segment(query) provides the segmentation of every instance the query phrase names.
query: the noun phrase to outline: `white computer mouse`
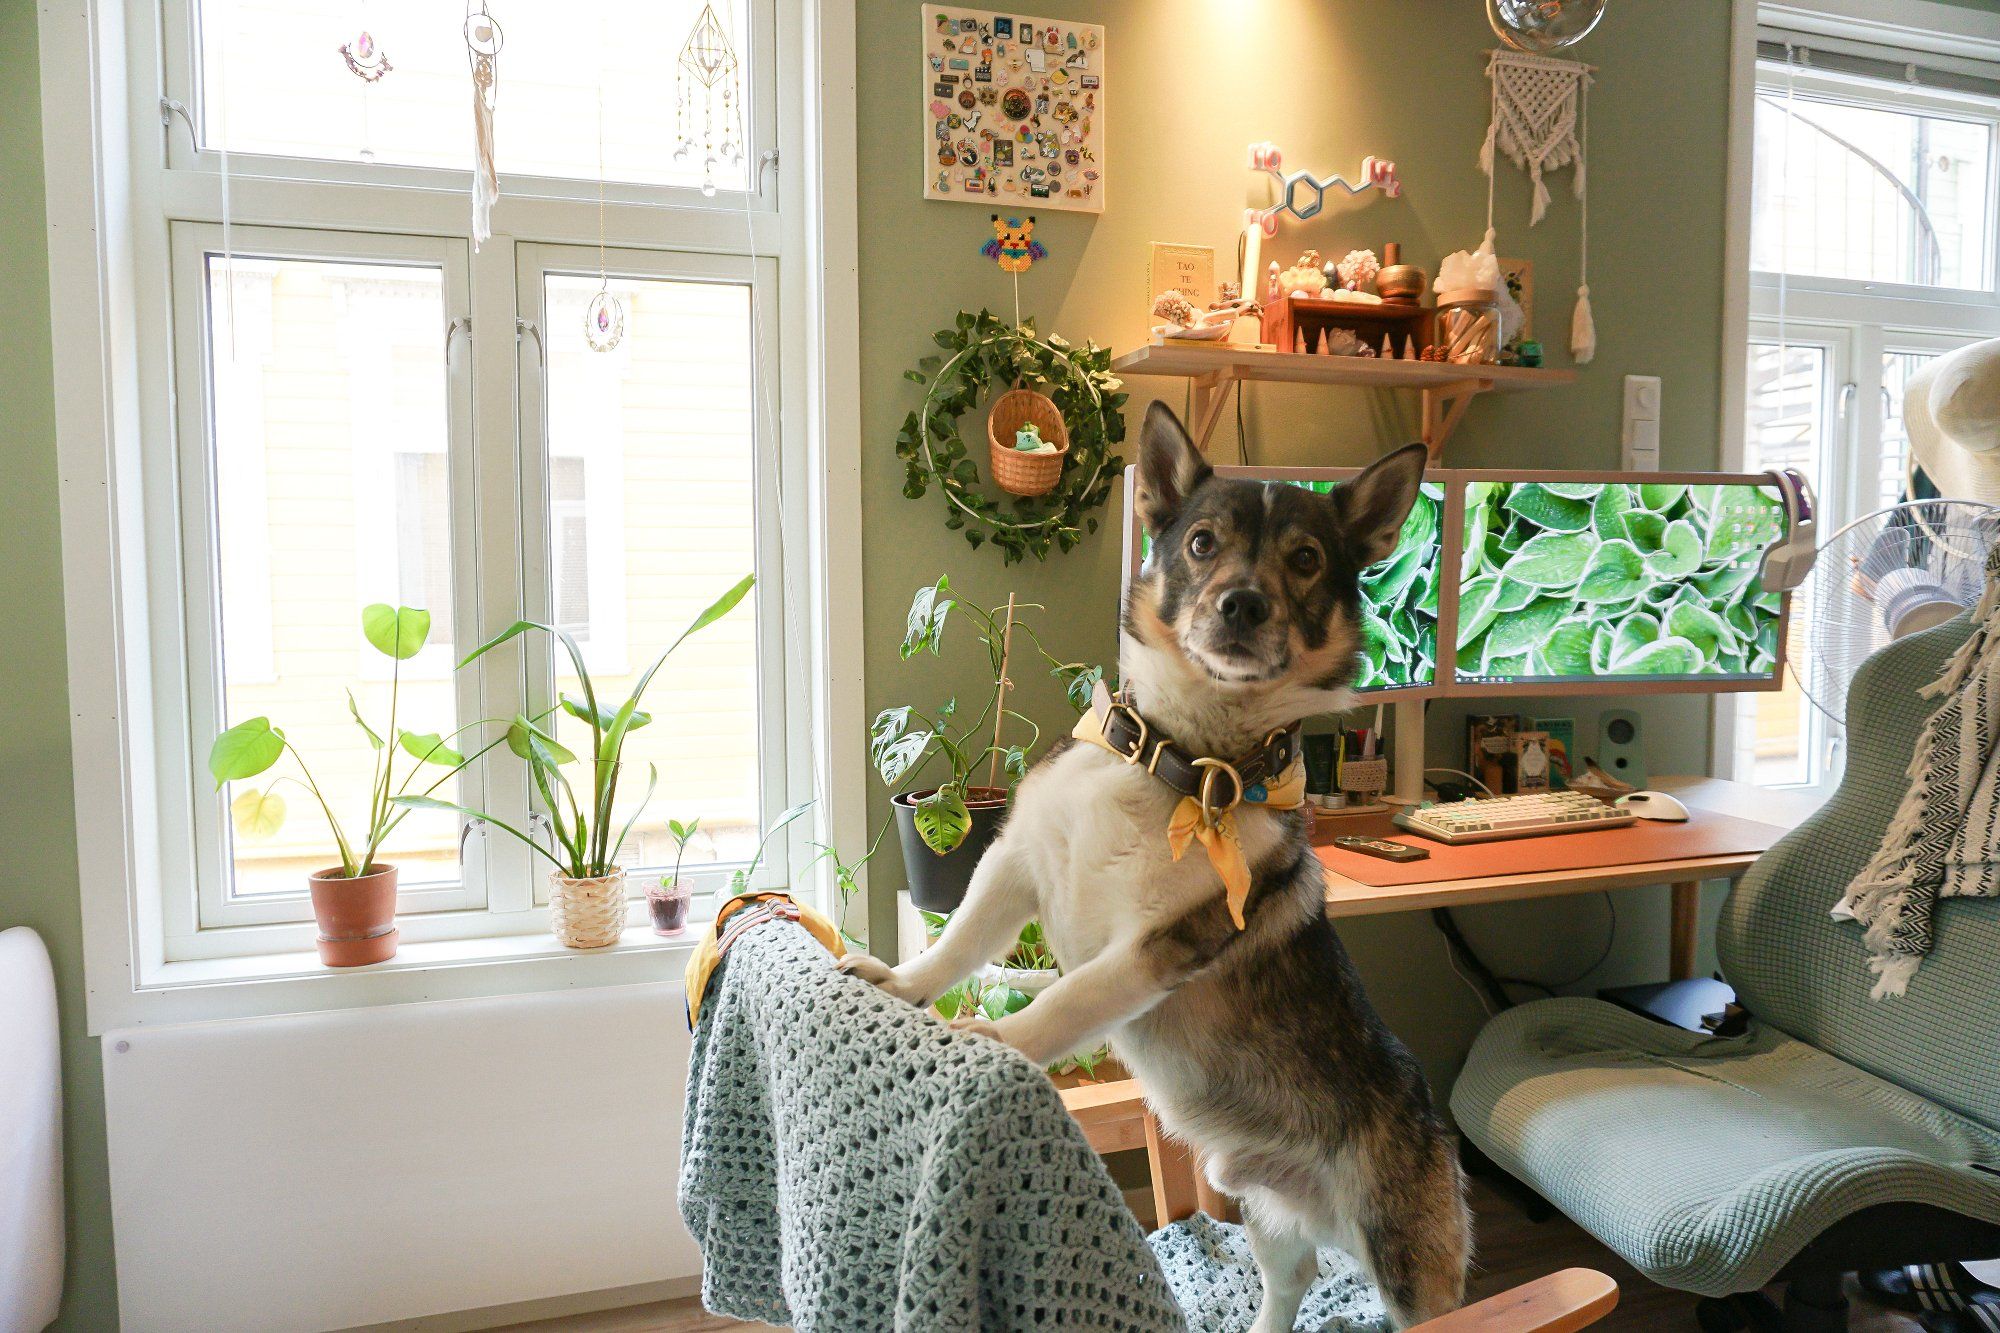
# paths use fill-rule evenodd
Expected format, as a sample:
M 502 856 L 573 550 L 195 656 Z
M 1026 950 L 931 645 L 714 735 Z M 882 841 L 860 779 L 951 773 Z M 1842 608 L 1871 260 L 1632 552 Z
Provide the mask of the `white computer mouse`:
M 1689 818 L 1689 811 L 1681 802 L 1669 794 L 1653 791 L 1637 791 L 1619 798 L 1616 803 L 1617 807 L 1643 819 L 1668 822 L 1686 822 Z

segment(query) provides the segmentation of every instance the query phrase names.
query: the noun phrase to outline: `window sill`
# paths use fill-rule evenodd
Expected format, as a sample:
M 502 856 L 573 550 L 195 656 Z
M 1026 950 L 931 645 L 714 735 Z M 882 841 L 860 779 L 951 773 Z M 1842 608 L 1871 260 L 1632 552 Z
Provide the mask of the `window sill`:
M 357 968 L 327 968 L 310 951 L 169 962 L 150 969 L 143 984 L 103 1008 L 105 1022 L 92 1028 L 99 1033 L 120 1027 L 209 1021 L 431 1001 L 517 995 L 614 985 L 680 983 L 687 961 L 708 923 L 691 921 L 684 935 L 663 939 L 645 925 L 627 927 L 619 943 L 594 951 L 567 949 L 548 932 L 409 942 L 388 962 Z

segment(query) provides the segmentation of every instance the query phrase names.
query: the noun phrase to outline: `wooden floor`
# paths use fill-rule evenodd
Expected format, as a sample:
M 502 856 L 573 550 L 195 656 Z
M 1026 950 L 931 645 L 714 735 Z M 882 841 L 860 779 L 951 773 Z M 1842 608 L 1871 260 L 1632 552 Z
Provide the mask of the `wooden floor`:
M 1548 1272 L 1574 1266 L 1594 1267 L 1611 1275 L 1620 1284 L 1620 1305 L 1608 1318 L 1593 1326 L 1593 1333 L 1693 1333 L 1695 1297 L 1651 1284 L 1582 1230 L 1561 1216 L 1539 1225 L 1528 1222 L 1513 1205 L 1476 1181 L 1471 1189 L 1479 1254 L 1469 1294 L 1474 1298 L 1487 1296 Z M 568 1319 L 514 1326 L 508 1333 L 712 1333 L 768 1328 L 707 1314 L 695 1300 L 645 1306 Z M 1921 1333 L 1915 1320 L 1862 1302 L 1857 1291 L 1849 1291 L 1853 1304 L 1849 1333 Z

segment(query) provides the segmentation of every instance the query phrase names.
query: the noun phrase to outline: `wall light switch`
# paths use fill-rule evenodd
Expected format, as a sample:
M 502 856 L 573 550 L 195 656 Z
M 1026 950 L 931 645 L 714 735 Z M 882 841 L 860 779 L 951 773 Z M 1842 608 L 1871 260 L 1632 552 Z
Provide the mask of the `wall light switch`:
M 1653 471 L 1659 468 L 1661 381 L 1659 377 L 1627 375 L 1624 379 L 1624 395 L 1622 441 L 1622 469 L 1628 471 Z

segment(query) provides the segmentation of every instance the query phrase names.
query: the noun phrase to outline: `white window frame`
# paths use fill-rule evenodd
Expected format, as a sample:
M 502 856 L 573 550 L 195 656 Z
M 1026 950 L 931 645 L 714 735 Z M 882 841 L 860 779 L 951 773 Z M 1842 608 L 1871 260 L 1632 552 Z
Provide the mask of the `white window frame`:
M 2000 77 L 2000 16 L 1919 0 L 1899 0 L 1892 6 L 1869 0 L 1733 0 L 1721 411 L 1722 467 L 1746 467 L 1747 352 L 1753 337 L 1764 342 L 1781 327 L 1785 342 L 1822 346 L 1831 356 L 1829 427 L 1849 466 L 1828 469 L 1841 483 L 1821 498 L 1821 534 L 1880 506 L 1873 498 L 1880 473 L 1882 353 L 1943 350 L 1972 338 L 2000 336 L 2000 130 L 1996 130 L 1988 171 L 1988 290 L 1967 290 L 1752 271 L 1750 250 L 1755 109 L 1761 91 L 1757 41 L 1792 34 L 1808 46 L 1873 55 L 1896 51 L 1921 51 L 1928 63 Z M 1711 737 L 1712 772 L 1748 780 L 1736 697 L 1717 695 Z M 1818 715 L 1814 727 L 1827 754 L 1811 766 L 1819 776 L 1802 790 L 1823 800 L 1839 782 L 1842 737 Z M 1966 117 L 1966 100 L 1932 90 L 1898 90 L 1898 104 L 1937 114 Z M 1855 86 L 1841 76 L 1805 70 L 1794 75 L 1795 87 L 1819 93 Z M 2000 116 L 1987 109 L 1974 118 L 2000 123 Z
M 540 908 L 520 904 L 510 934 L 483 911 L 439 911 L 406 916 L 399 958 L 361 973 L 319 969 L 310 952 L 310 924 L 284 921 L 196 933 L 229 947 L 189 952 L 181 903 L 196 903 L 192 821 L 185 816 L 192 744 L 187 658 L 160 650 L 160 622 L 180 619 L 184 589 L 175 562 L 149 558 L 179 518 L 175 492 L 155 482 L 162 442 L 185 428 L 172 411 L 178 356 L 167 279 L 174 256 L 167 222 L 220 225 L 222 186 L 210 154 L 192 152 L 179 114 L 161 111 L 161 84 L 128 75 L 168 66 L 161 52 L 187 0 L 169 0 L 164 20 L 150 0 L 88 0 L 44 12 L 39 35 L 70 694 L 90 1028 L 651 980 L 673 972 L 658 956 L 685 952 L 635 929 L 621 947 L 585 956 L 555 946 Z M 787 772 L 819 798 L 813 817 L 792 827 L 793 887 L 824 903 L 828 877 L 802 853 L 814 841 L 857 847 L 865 837 L 865 718 L 861 693 L 858 360 L 855 328 L 853 0 L 772 0 L 761 42 L 775 98 L 797 98 L 755 141 L 777 149 L 764 194 L 680 207 L 657 187 L 608 186 L 604 234 L 609 245 L 648 250 L 670 231 L 678 251 L 777 257 L 776 301 L 792 312 L 775 334 L 783 372 L 774 412 L 787 431 L 785 496 L 797 514 L 781 583 L 759 591 L 795 609 L 783 625 L 786 696 L 799 716 L 784 730 Z M 345 165 L 282 163 L 292 179 L 268 182 L 237 174 L 255 165 L 238 156 L 230 160 L 232 232 L 267 226 L 317 232 L 325 245 L 364 245 L 350 234 L 463 239 L 469 207 L 462 173 L 384 168 L 375 177 L 404 183 L 394 217 L 339 179 Z M 475 355 L 459 337 L 452 374 L 471 362 L 474 467 L 513 467 L 517 421 L 514 389 L 479 382 L 510 370 L 523 385 L 534 349 L 515 324 L 512 259 L 496 281 L 497 264 L 472 264 L 467 296 Z M 582 241 L 564 221 L 590 183 L 503 179 L 494 241 Z M 518 611 L 520 575 L 483 563 L 460 613 L 465 644 Z M 530 884 L 527 851 L 489 838 L 488 883 Z M 481 716 L 494 716 L 513 688 L 500 661 L 475 675 Z M 519 497 L 481 487 L 474 523 L 512 525 Z M 523 775 L 504 765 L 488 770 L 485 801 L 526 803 Z M 165 89 L 191 88 L 191 70 L 167 68 Z
M 762 417 L 765 394 L 758 368 L 776 364 L 782 322 L 775 298 L 768 309 L 759 309 L 759 293 L 777 296 L 777 264 L 767 257 L 626 249 L 600 251 L 586 246 L 526 244 L 516 246 L 517 289 L 523 317 L 539 329 L 548 328 L 545 276 L 587 276 L 602 262 L 612 277 L 720 283 L 747 286 L 752 307 L 752 413 Z M 552 442 L 547 423 L 547 376 L 524 369 L 520 380 L 522 529 L 526 548 L 550 557 L 548 484 Z M 785 609 L 805 588 L 763 586 L 756 596 L 758 658 L 757 711 L 773 734 L 786 735 L 787 697 L 810 684 L 787 669 Z M 779 432 L 762 428 L 755 433 L 754 472 L 757 558 L 760 567 L 787 570 L 777 516 L 791 531 L 802 529 L 804 516 L 796 503 L 804 488 L 779 484 L 785 474 Z M 782 888 L 789 883 L 804 847 L 795 836 L 773 840 L 755 870 L 753 888 Z M 812 793 L 787 784 L 784 764 L 761 765 L 761 801 L 767 820 Z M 527 663 L 526 699 L 534 710 L 554 706 L 554 653 L 543 653 Z M 526 562 L 526 603 L 552 619 L 553 573 L 550 558 Z M 721 889 L 738 863 L 722 862 L 684 872 L 697 895 Z M 585 643 L 582 651 L 594 674 L 614 669 Z M 536 901 L 547 902 L 546 877 L 537 877 Z M 529 349 L 528 365 L 540 362 L 538 343 Z M 637 898 L 643 886 L 633 882 L 627 890 Z M 592 479 L 586 462 L 586 487 L 603 484 Z M 634 922 L 644 903 L 634 903 Z
M 207 259 L 224 246 L 223 229 L 210 224 L 173 222 L 168 228 L 172 270 L 176 435 L 182 448 L 149 450 L 145 493 L 178 521 L 181 614 L 154 617 L 155 650 L 160 658 L 187 663 L 185 716 L 174 719 L 192 757 L 222 728 L 220 635 L 214 622 L 220 575 L 214 568 L 217 483 L 211 471 L 210 328 L 220 313 L 210 307 Z M 194 867 L 198 913 L 188 914 L 189 894 L 163 893 L 168 958 L 210 957 L 228 953 L 262 953 L 298 948 L 312 912 L 303 887 L 296 894 L 235 898 L 230 894 L 228 808 L 197 765 L 177 762 L 175 749 L 163 748 L 158 784 L 173 808 L 188 811 L 184 821 L 164 821 L 163 836 L 188 836 L 182 853 Z M 229 253 L 248 262 L 269 258 L 412 266 L 440 271 L 445 318 L 454 318 L 467 307 L 469 275 L 462 246 L 448 239 L 237 226 L 228 239 Z M 448 434 L 469 447 L 450 451 L 453 549 L 471 549 L 470 528 L 478 491 L 465 457 L 470 446 L 470 373 L 462 362 L 445 370 Z M 456 884 L 404 888 L 398 906 L 406 914 L 466 911 L 485 906 L 487 872 L 480 847 L 468 844 Z M 461 643 L 474 628 L 469 622 L 477 560 L 459 560 L 454 567 L 455 638 Z M 463 719 L 484 716 L 476 677 L 468 672 L 456 681 L 456 708 Z M 485 801 L 485 765 L 464 774 L 461 798 L 476 807 Z M 435 655 L 423 668 L 437 676 L 441 666 Z M 365 659 L 358 649 L 353 660 L 360 677 Z M 301 808 L 297 817 L 313 820 L 317 813 Z

